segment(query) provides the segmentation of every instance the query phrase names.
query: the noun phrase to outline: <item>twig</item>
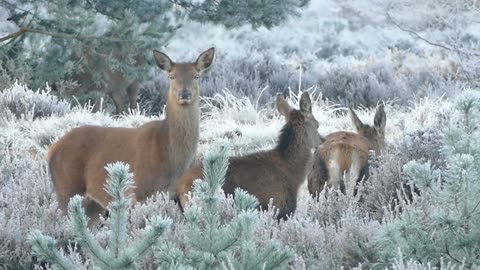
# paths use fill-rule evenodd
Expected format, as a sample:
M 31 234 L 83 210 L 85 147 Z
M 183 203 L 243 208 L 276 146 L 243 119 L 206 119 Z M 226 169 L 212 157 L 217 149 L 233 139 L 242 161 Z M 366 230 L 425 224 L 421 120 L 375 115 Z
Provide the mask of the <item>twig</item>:
M 444 45 L 438 43 L 432 42 L 425 38 L 420 35 L 414 31 L 410 29 L 408 29 L 402 26 L 392 18 L 389 12 L 386 12 L 386 13 L 388 20 L 401 30 L 408 33 L 417 38 L 433 46 L 441 47 L 442 48 L 450 51 L 454 51 L 453 49 Z
M 460 264 L 462 264 L 462 261 L 461 261 L 451 254 L 448 247 L 447 243 L 445 243 L 446 254 L 455 261 Z
M 416 38 L 417 38 L 425 42 L 430 45 L 442 48 L 446 50 L 454 52 L 460 55 L 472 56 L 476 56 L 479 57 L 480 53 L 478 53 L 467 51 L 461 50 L 458 48 L 452 48 L 445 45 L 439 43 L 433 42 L 425 38 L 416 32 L 401 25 L 396 21 L 392 17 L 389 12 L 386 12 L 387 17 L 389 21 L 401 30 L 410 34 Z

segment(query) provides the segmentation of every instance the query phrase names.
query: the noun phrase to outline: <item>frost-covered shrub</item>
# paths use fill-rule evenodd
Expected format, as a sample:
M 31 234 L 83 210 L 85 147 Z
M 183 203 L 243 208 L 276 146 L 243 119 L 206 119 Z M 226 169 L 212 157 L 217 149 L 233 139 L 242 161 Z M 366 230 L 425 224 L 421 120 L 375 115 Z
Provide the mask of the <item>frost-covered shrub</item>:
M 41 117 L 45 117 L 53 115 L 58 115 L 60 116 L 72 111 L 70 103 L 58 99 L 56 96 L 51 95 L 49 90 L 35 92 L 20 84 L 16 83 L 15 84 L 5 89 L 1 89 L 0 94 L 0 117 L 13 117 L 17 118 L 26 117 L 30 117 L 34 119 Z
M 381 255 L 379 260 L 387 265 L 391 263 L 399 248 L 406 258 L 423 262 L 427 261 L 435 265 L 440 264 L 442 257 L 448 262 L 469 268 L 480 264 L 480 235 L 477 229 L 480 222 L 480 197 L 480 184 L 478 180 L 480 176 L 480 132 L 477 127 L 480 123 L 480 92 L 472 90 L 467 90 L 454 101 L 455 109 L 452 114 L 451 123 L 443 129 L 444 137 L 441 151 L 445 158 L 445 165 L 437 167 L 428 162 L 412 160 L 403 167 L 404 173 L 411 183 L 418 187 L 421 192 L 420 196 L 415 196 L 410 204 L 405 206 L 402 212 L 386 224 L 380 233 L 377 244 Z
M 42 230 L 60 240 L 67 239 L 70 235 L 64 219 L 59 211 L 47 171 L 44 159 L 37 159 L 33 156 L 26 149 L 19 147 L 17 143 L 11 146 L 0 144 L 0 228 L 0 244 L 0 266 L 3 264 L 29 268 L 31 261 L 30 248 L 26 241 L 27 235 L 33 228 Z
M 325 97 L 336 102 L 340 102 L 345 105 L 370 107 L 375 105 L 382 101 L 390 100 L 397 104 L 405 105 L 415 97 L 422 97 L 428 94 L 432 94 L 423 89 L 439 87 L 444 80 L 432 67 L 414 70 L 399 74 L 396 66 L 403 64 L 394 60 L 353 65 L 340 65 L 324 73 L 319 74 L 317 84 Z M 436 95 L 441 94 L 440 90 Z
M 355 204 L 353 203 L 344 212 L 340 214 L 336 224 L 326 223 L 319 222 L 316 218 L 311 216 L 314 212 L 310 210 L 307 212 L 297 212 L 291 219 L 277 223 L 272 221 L 272 212 L 266 212 L 261 214 L 261 223 L 257 227 L 255 237 L 261 241 L 268 241 L 268 239 L 278 239 L 282 244 L 287 245 L 296 253 L 297 260 L 293 262 L 290 269 L 323 269 L 339 269 L 343 267 L 350 269 L 360 263 L 375 261 L 377 256 L 374 244 L 377 231 L 381 226 L 380 222 L 368 220 L 368 217 L 362 217 L 362 213 L 357 213 Z M 312 200 L 308 202 L 308 207 L 313 206 L 317 203 Z
M 10 59 L 3 62 L 0 66 L 0 92 L 8 87 L 15 84 L 16 80 L 29 85 L 32 81 L 32 72 L 31 68 L 29 64 L 23 61 L 19 61 L 19 59 Z M 5 59 L 2 56 L 0 51 L 0 58 Z
M 445 162 L 445 154 L 441 151 L 444 141 L 444 136 L 442 130 L 443 126 L 437 126 L 437 127 L 420 130 L 405 134 L 404 139 L 400 143 L 395 150 L 401 159 L 405 163 L 411 160 L 416 160 L 423 163 L 430 162 L 433 168 L 444 169 L 446 165 Z

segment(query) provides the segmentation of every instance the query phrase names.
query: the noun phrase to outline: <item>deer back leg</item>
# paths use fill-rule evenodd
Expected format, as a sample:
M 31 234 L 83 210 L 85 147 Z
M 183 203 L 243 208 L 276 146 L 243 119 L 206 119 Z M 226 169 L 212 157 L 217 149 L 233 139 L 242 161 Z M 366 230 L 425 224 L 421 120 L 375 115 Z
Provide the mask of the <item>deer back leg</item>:
M 130 108 L 132 109 L 136 109 L 137 107 L 137 99 L 139 91 L 139 83 L 136 81 L 128 86 L 127 89 L 127 95 L 129 103 Z
M 116 109 L 116 114 L 121 114 L 125 109 L 125 102 L 123 94 L 122 95 L 121 91 L 115 91 L 111 93 L 110 92 L 110 96 L 114 102 Z

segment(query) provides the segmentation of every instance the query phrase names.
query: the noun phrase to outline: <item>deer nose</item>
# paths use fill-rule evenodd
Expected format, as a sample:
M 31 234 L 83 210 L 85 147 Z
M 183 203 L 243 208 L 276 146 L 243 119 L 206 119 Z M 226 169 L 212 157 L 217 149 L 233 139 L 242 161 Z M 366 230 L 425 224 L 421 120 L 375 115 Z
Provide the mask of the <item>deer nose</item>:
M 182 99 L 191 99 L 192 95 L 193 94 L 189 91 L 187 90 L 183 90 L 179 93 L 179 97 Z

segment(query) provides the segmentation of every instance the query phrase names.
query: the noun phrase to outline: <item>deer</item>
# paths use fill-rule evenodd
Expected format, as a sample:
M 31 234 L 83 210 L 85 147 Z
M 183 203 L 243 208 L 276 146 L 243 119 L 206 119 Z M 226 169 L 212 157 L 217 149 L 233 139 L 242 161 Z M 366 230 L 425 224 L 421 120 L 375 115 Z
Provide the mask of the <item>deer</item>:
M 66 214 L 69 199 L 77 194 L 84 196 L 83 204 L 86 213 L 92 221 L 105 213 L 105 209 L 111 198 L 103 188 L 106 181 L 106 171 L 104 167 L 109 163 L 121 161 L 129 164 L 134 176 L 135 189 L 127 193 L 132 196 L 134 202 L 143 202 L 155 192 L 169 192 L 173 200 L 177 180 L 186 169 L 190 168 L 195 158 L 198 144 L 200 110 L 199 105 L 200 87 L 199 82 L 201 74 L 213 63 L 214 53 L 214 48 L 210 48 L 199 55 L 195 62 L 185 63 L 175 63 L 164 53 L 154 50 L 153 55 L 155 61 L 159 68 L 169 74 L 169 87 L 166 106 L 166 117 L 162 120 L 154 120 L 136 128 L 107 127 L 88 125 L 76 128 L 67 133 L 51 146 L 48 153 L 48 165 L 60 209 Z
M 73 80 L 79 85 L 72 89 L 66 89 L 61 82 L 56 82 L 53 86 L 54 91 L 56 91 L 61 95 L 67 96 L 80 95 L 92 91 L 103 92 L 105 96 L 107 96 L 111 98 L 115 106 L 115 114 L 120 114 L 126 111 L 125 101 L 127 101 L 130 109 L 135 109 L 137 106 L 137 98 L 139 91 L 139 82 L 136 80 L 129 80 L 119 71 L 107 72 L 106 77 L 107 82 L 106 86 L 98 86 L 94 81 L 91 75 L 83 72 L 73 75 Z M 94 104 L 93 110 L 94 112 L 100 110 L 100 103 L 98 99 Z
M 285 117 L 287 121 L 281 130 L 276 146 L 270 150 L 262 151 L 243 156 L 230 157 L 223 188 L 225 194 L 234 194 L 235 188 L 240 188 L 257 197 L 261 209 L 267 209 L 271 198 L 273 199 L 273 205 L 278 211 L 277 219 L 285 219 L 296 210 L 298 189 L 305 180 L 313 158 L 313 149 L 321 143 L 321 138 L 317 130 L 319 125 L 312 113 L 311 101 L 308 93 L 304 91 L 299 101 L 299 110 L 293 109 L 280 94 L 276 99 L 276 106 L 279 113 Z M 192 188 L 194 180 L 202 178 L 203 165 L 199 165 L 187 171 L 179 179 L 176 190 L 177 200 L 182 211 L 188 207 L 189 199 L 188 195 Z
M 134 78 L 128 78 L 124 72 L 106 67 L 102 74 L 105 83 L 103 85 L 99 85 L 96 83 L 92 74 L 88 72 L 80 71 L 76 73 L 72 76 L 73 81 L 76 82 L 75 87 L 67 89 L 62 81 L 58 81 L 52 84 L 52 89 L 61 95 L 66 96 L 81 95 L 93 91 L 100 92 L 111 98 L 115 106 L 115 114 L 120 114 L 128 110 L 124 103 L 128 102 L 128 108 L 133 109 L 137 108 L 137 98 L 140 88 L 140 84 L 138 80 Z M 72 59 L 76 61 L 83 59 L 88 62 L 89 66 L 98 66 L 98 53 L 95 53 L 91 50 L 84 50 L 82 56 L 73 56 Z M 146 63 L 146 59 L 143 54 L 139 54 L 133 57 L 134 63 L 132 67 L 136 68 L 140 68 L 144 67 Z M 114 47 L 113 52 L 113 57 L 120 61 L 126 61 L 124 56 L 121 55 L 121 49 Z M 97 100 L 93 107 L 93 111 L 98 111 L 100 108 L 100 100 Z
M 315 196 L 322 191 L 325 185 L 338 189 L 345 194 L 356 195 L 356 187 L 359 182 L 369 177 L 369 151 L 373 150 L 378 157 L 385 147 L 385 137 L 386 115 L 382 104 L 378 108 L 374 117 L 374 126 L 370 126 L 362 122 L 350 106 L 349 109 L 349 114 L 357 132 L 338 131 L 327 135 L 322 145 L 315 150 L 313 165 L 308 177 L 308 187 L 310 194 Z

